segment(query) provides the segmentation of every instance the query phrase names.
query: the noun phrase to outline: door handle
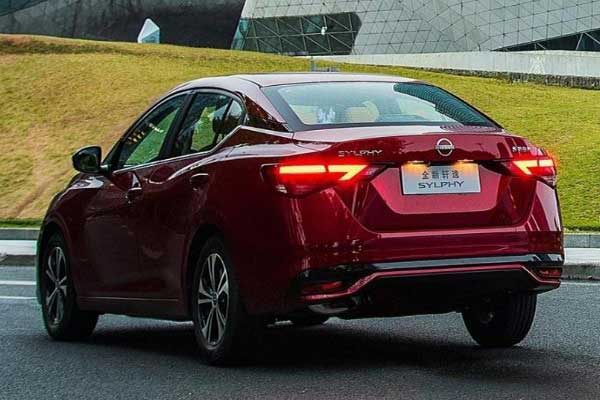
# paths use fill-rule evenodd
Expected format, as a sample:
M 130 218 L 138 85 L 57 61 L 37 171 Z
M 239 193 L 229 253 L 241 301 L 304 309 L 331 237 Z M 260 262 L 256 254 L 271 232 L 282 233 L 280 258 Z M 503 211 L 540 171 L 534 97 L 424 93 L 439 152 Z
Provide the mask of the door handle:
M 199 174 L 192 175 L 189 180 L 191 185 L 194 189 L 197 189 L 201 187 L 209 182 L 209 174 L 207 173 L 197 173 Z
M 143 192 L 142 188 L 140 187 L 136 187 L 129 189 L 126 194 L 127 202 L 131 203 L 135 201 L 142 196 Z

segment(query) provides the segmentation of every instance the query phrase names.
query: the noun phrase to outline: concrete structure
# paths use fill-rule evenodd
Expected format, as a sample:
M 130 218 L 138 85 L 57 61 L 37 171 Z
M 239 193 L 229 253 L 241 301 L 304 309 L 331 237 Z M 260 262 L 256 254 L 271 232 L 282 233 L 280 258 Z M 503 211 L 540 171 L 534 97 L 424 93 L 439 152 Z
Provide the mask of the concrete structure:
M 525 80 L 537 80 L 542 75 L 547 83 L 593 88 L 600 88 L 600 0 L 332 0 L 246 0 L 232 48 L 300 55 L 322 56 L 335 61 L 367 64 L 390 65 L 449 70 L 487 75 L 506 74 L 510 79 Z
M 482 51 L 567 50 L 600 51 L 600 0 L 301 0 L 4 0 L 0 0 L 0 33 L 34 33 L 61 36 L 134 41 L 145 19 L 150 17 L 161 27 L 163 42 L 230 48 L 235 31 L 234 48 L 268 52 L 319 55 L 403 54 Z
M 107 40 L 135 41 L 146 18 L 151 18 L 161 28 L 161 42 L 184 45 L 229 48 L 244 4 L 244 0 L 65 0 L 0 0 L 0 33 L 22 33 Z
M 569 50 L 600 51 L 600 0 L 340 0 L 247 0 L 244 9 L 234 44 L 235 48 L 272 52 L 303 53 L 314 55 L 350 54 L 354 55 L 459 52 L 503 50 Z
M 442 70 L 469 71 L 485 73 L 506 73 L 519 74 L 524 76 L 539 75 L 562 77 L 572 77 L 595 78 L 582 81 L 575 86 L 590 87 L 600 87 L 600 52 L 546 51 L 511 52 L 458 52 L 423 54 L 374 54 L 339 56 L 322 56 L 326 59 L 339 62 L 378 65 L 391 65 Z
M 150 17 L 161 27 L 161 42 L 296 55 L 327 56 L 348 56 L 337 61 L 392 65 L 477 72 L 518 74 L 515 79 L 527 79 L 531 75 L 551 76 L 553 83 L 596 88 L 600 85 L 600 58 L 591 54 L 600 54 L 600 0 L 277 0 L 0 0 L 0 32 L 45 34 L 60 36 L 134 41 L 145 19 Z M 567 81 L 563 77 L 577 77 Z

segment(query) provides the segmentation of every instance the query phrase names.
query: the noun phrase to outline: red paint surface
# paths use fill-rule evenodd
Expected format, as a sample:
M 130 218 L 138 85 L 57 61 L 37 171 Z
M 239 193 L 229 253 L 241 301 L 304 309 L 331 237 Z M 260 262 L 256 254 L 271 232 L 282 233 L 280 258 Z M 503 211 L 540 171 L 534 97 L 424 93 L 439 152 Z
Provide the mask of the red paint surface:
M 209 228 L 223 236 L 230 251 L 245 303 L 251 313 L 286 314 L 292 306 L 320 299 L 337 298 L 356 293 L 369 282 L 390 275 L 401 277 L 407 274 L 451 274 L 498 266 L 424 271 L 380 272 L 368 277 L 339 293 L 293 298 L 292 285 L 301 272 L 310 269 L 327 269 L 338 265 L 430 259 L 514 255 L 533 253 L 563 253 L 561 218 L 555 189 L 536 179 L 503 174 L 493 167 L 495 162 L 512 158 L 511 145 L 532 146 L 525 140 L 501 130 L 410 126 L 327 130 L 291 133 L 285 131 L 285 122 L 254 83 L 238 78 L 211 78 L 182 86 L 179 90 L 201 87 L 228 89 L 244 98 L 252 116 L 266 121 L 267 130 L 244 126 L 210 153 L 193 155 L 102 175 L 78 174 L 50 205 L 44 224 L 60 228 L 67 239 L 76 289 L 82 307 L 110 312 L 181 318 L 188 318 L 190 256 L 195 235 Z M 371 180 L 352 181 L 298 198 L 287 197 L 275 191 L 260 173 L 262 165 L 310 159 L 328 161 L 339 158 L 339 150 L 382 149 L 378 156 L 362 158 L 368 164 L 386 163 L 386 170 Z M 480 164 L 481 194 L 408 196 L 401 193 L 400 166 L 408 161 L 423 160 L 448 163 L 467 159 Z M 433 149 L 437 139 L 450 138 L 457 148 L 450 157 L 442 157 Z M 525 270 L 536 285 L 558 286 L 558 281 L 545 282 L 517 264 L 501 268 Z M 189 183 L 192 174 L 208 173 L 208 180 L 197 187 Z M 130 203 L 127 199 L 128 190 L 141 187 L 142 195 Z M 286 81 L 281 76 L 262 83 Z

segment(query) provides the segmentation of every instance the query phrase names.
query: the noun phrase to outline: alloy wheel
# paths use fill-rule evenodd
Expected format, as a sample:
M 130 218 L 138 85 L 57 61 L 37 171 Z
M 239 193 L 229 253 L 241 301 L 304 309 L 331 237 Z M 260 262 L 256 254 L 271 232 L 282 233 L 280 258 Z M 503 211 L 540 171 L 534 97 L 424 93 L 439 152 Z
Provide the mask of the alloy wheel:
M 223 338 L 227 322 L 227 317 L 229 305 L 229 285 L 227 273 L 224 262 L 220 255 L 216 253 L 212 253 L 206 259 L 203 265 L 199 280 L 197 301 L 198 309 L 198 317 L 202 334 L 207 345 L 213 347 L 217 346 Z
M 47 261 L 45 271 L 45 281 L 46 285 L 45 298 L 45 304 L 48 321 L 53 325 L 58 325 L 63 319 L 68 292 L 67 284 L 66 258 L 62 248 L 57 246 L 50 251 Z

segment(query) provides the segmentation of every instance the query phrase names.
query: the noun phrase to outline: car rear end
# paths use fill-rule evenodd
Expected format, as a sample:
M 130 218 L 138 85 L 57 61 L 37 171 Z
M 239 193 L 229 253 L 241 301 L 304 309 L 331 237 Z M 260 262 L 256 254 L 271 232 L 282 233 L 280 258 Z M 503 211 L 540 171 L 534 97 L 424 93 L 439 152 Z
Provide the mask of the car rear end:
M 333 94 L 338 88 L 332 87 L 314 95 L 316 100 L 306 100 L 306 92 L 295 87 L 269 88 L 266 93 L 296 129 L 294 139 L 302 154 L 282 158 L 262 166 L 263 179 L 280 198 L 279 205 L 288 209 L 286 220 L 288 235 L 278 244 L 286 248 L 285 262 L 292 265 L 286 301 L 291 309 L 308 306 L 315 312 L 348 317 L 403 315 L 463 310 L 479 302 L 513 293 L 538 293 L 558 287 L 563 259 L 562 228 L 556 189 L 556 163 L 547 152 L 521 137 L 510 134 L 476 110 L 440 89 L 420 83 L 389 84 L 380 88 L 387 96 L 369 103 L 375 84 L 340 87 L 340 95 L 355 86 L 357 100 L 341 100 Z M 395 101 L 401 106 L 388 108 L 387 104 Z

